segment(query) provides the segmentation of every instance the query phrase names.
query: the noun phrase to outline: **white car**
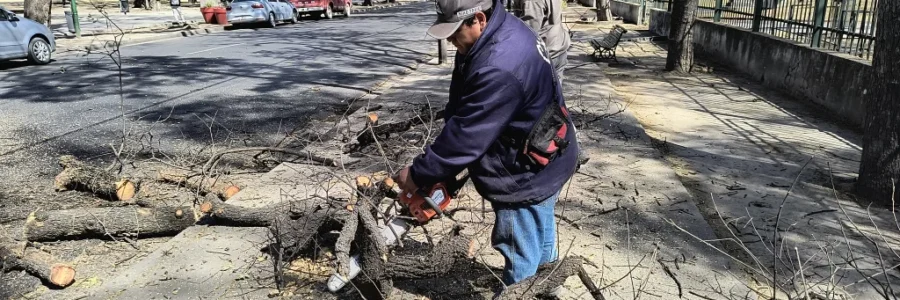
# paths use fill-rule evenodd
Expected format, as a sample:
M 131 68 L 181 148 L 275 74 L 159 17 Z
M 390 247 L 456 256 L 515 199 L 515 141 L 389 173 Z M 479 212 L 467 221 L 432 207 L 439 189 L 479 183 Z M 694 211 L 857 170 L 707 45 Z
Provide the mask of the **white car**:
M 236 0 L 226 7 L 228 23 L 232 24 L 265 23 L 273 29 L 279 21 L 288 21 L 293 24 L 297 22 L 297 12 L 293 5 L 287 0 Z
M 21 18 L 1 7 L 0 8 L 0 60 L 21 59 L 26 58 L 36 64 L 48 64 L 51 60 L 51 55 L 55 50 L 55 39 L 49 28 L 41 24 L 25 18 Z

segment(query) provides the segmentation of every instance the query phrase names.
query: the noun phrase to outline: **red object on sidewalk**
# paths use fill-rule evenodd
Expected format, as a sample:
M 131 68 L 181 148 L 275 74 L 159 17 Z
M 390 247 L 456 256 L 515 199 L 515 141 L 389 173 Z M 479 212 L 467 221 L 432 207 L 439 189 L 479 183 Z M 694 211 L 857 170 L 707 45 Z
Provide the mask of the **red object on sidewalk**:
M 206 23 L 209 24 L 214 24 L 215 19 L 215 13 L 214 8 L 208 7 L 201 7 L 200 10 L 203 16 Z
M 228 25 L 227 14 L 226 8 L 224 7 L 217 7 L 213 8 L 214 11 L 216 24 L 223 25 Z

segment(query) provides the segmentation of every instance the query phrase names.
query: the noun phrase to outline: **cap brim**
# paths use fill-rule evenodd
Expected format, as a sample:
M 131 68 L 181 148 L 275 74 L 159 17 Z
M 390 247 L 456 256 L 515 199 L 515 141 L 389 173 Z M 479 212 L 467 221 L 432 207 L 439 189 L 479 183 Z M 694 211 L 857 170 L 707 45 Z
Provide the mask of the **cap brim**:
M 428 35 L 436 39 L 445 39 L 449 37 L 455 33 L 463 22 L 462 20 L 454 23 L 441 23 L 437 22 L 430 27 L 427 31 Z

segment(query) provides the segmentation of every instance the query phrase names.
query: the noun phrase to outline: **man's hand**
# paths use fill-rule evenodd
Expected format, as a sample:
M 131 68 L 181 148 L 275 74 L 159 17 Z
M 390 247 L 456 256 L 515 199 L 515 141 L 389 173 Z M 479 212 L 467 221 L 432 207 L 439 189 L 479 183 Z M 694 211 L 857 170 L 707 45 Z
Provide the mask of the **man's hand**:
M 409 176 L 409 167 L 405 167 L 396 175 L 394 179 L 403 192 L 415 192 L 418 188 L 411 178 Z

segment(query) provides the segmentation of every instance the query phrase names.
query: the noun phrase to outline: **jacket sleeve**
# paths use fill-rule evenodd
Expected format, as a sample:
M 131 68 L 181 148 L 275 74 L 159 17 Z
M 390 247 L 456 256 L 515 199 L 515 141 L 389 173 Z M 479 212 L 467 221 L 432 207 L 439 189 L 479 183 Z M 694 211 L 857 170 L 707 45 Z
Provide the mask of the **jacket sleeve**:
M 469 165 L 482 157 L 487 150 L 498 138 L 524 101 L 524 93 L 521 83 L 511 73 L 491 67 L 475 71 L 463 85 L 459 104 L 453 116 L 448 118 L 443 129 L 432 144 L 427 147 L 424 154 L 417 157 L 410 168 L 410 176 L 417 187 L 429 187 L 437 183 L 453 178 Z

